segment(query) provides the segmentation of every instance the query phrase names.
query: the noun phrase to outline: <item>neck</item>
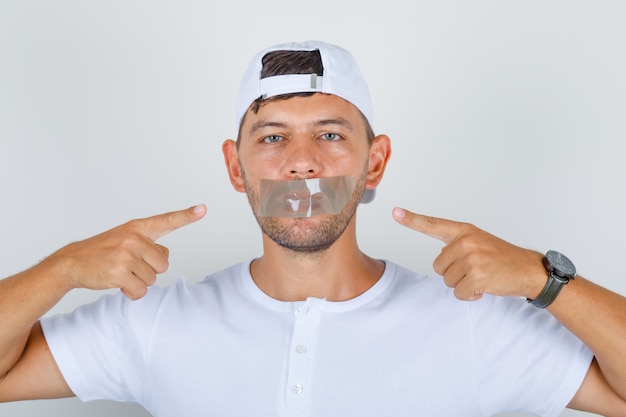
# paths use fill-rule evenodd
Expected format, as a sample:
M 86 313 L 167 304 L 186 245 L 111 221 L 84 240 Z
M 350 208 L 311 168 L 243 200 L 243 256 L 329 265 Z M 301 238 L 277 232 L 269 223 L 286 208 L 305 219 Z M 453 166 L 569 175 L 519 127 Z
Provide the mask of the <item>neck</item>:
M 299 301 L 311 297 L 325 298 L 331 301 L 343 301 L 354 298 L 369 289 L 380 277 L 384 271 L 384 263 L 369 257 L 360 251 L 356 242 L 355 219 L 354 217 L 343 234 L 327 250 L 312 252 L 296 252 L 282 247 L 263 234 L 264 255 L 253 262 L 251 266 L 252 277 L 261 290 L 273 298 L 284 301 Z

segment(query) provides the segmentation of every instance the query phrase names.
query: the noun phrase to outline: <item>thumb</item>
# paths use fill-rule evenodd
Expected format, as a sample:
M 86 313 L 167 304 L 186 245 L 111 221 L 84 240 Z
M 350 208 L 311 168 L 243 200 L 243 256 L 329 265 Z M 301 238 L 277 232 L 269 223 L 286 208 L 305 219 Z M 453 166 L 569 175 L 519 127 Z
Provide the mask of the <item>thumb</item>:
M 392 215 L 397 222 L 412 229 L 442 241 L 447 244 L 453 240 L 461 231 L 460 223 L 453 221 L 435 217 L 418 214 L 397 207 L 393 209 Z
M 202 204 L 178 211 L 169 212 L 146 218 L 140 220 L 142 229 L 145 235 L 154 241 L 163 236 L 179 228 L 194 222 L 202 218 L 206 214 L 207 210 L 206 206 Z

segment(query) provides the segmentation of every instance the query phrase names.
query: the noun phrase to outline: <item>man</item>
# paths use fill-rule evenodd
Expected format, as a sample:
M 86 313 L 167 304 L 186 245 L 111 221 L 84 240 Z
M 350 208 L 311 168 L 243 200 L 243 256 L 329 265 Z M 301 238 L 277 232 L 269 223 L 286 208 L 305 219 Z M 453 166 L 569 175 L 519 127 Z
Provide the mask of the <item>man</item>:
M 155 242 L 161 236 L 203 217 L 207 209 L 202 206 L 130 222 L 100 235 L 64 247 L 31 269 L 0 282 L 0 376 L 0 401 L 77 396 L 84 400 L 103 399 L 138 402 L 156 416 L 301 416 L 480 416 L 519 410 L 544 416 L 557 416 L 565 406 L 611 416 L 626 416 L 626 302 L 622 297 L 578 277 L 570 260 L 555 251 L 544 255 L 512 245 L 472 226 L 395 209 L 392 214 L 399 223 L 439 239 L 447 244 L 433 264 L 444 280 L 430 279 L 360 252 L 356 239 L 356 211 L 359 203 L 371 201 L 384 173 L 391 152 L 389 137 L 373 134 L 371 105 L 367 88 L 349 52 L 318 41 L 274 46 L 256 55 L 242 81 L 237 108 L 239 136 L 222 144 L 225 161 L 233 188 L 246 194 L 263 233 L 263 255 L 212 275 L 196 285 L 181 280 L 169 288 L 149 288 L 167 267 L 168 250 Z M 120 288 L 124 295 L 108 296 L 73 313 L 38 321 L 61 297 L 73 288 Z

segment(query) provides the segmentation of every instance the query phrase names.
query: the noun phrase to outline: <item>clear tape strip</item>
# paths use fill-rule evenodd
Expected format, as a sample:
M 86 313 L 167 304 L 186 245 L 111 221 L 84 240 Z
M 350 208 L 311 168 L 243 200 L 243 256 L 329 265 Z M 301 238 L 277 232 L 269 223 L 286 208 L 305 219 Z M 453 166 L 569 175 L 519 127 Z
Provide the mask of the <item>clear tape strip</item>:
M 259 194 L 260 198 L 259 215 L 270 217 L 303 218 L 324 214 L 336 214 L 341 211 L 352 196 L 356 185 L 356 179 L 352 176 L 337 176 L 339 177 L 316 178 L 300 180 L 260 180 L 260 187 Z

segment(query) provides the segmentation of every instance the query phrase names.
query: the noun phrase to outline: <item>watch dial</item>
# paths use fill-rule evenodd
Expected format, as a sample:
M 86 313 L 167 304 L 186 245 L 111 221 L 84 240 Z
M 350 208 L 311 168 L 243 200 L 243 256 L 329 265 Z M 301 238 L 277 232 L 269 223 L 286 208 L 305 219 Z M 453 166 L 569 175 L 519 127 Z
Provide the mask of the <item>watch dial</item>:
M 555 251 L 549 251 L 546 255 L 546 257 L 558 275 L 569 276 L 575 275 L 576 271 L 575 267 L 571 260 L 564 255 L 559 252 Z

